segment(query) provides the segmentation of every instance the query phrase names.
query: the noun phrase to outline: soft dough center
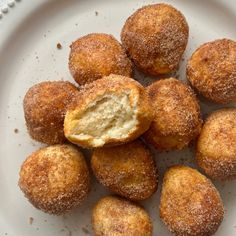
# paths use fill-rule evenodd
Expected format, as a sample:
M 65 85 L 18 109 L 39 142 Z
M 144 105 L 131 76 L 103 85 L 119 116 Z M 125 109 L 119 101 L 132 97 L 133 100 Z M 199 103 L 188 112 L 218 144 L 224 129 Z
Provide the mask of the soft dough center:
M 73 131 L 72 131 L 74 138 L 78 138 L 84 140 L 93 138 L 93 142 L 95 146 L 100 146 L 104 144 L 108 139 L 119 139 L 127 137 L 131 133 L 135 127 L 137 123 L 136 114 L 136 103 L 134 100 L 134 104 L 130 104 L 129 93 L 123 93 L 119 95 L 106 95 L 99 98 L 95 101 L 89 105 L 85 112 L 76 116 Z

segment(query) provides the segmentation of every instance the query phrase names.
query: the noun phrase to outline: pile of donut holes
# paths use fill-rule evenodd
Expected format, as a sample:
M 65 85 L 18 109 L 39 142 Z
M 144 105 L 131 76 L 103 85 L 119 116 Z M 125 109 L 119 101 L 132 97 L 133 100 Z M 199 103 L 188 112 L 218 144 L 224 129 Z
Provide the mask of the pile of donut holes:
M 84 148 L 91 149 L 91 169 L 98 181 L 115 195 L 102 198 L 95 204 L 91 217 L 95 236 L 152 236 L 152 221 L 150 216 L 137 202 L 151 197 L 158 189 L 158 172 L 151 146 L 159 152 L 167 152 L 173 150 L 182 150 L 192 144 L 195 148 L 195 160 L 200 168 L 208 177 L 204 176 L 198 170 L 182 165 L 169 167 L 163 177 L 159 208 L 161 219 L 173 234 L 179 236 L 190 236 L 213 235 L 221 224 L 224 214 L 224 206 L 219 193 L 209 178 L 224 181 L 236 179 L 236 107 L 231 103 L 236 102 L 236 42 L 230 39 L 219 39 L 205 43 L 197 48 L 187 62 L 186 75 L 189 85 L 174 77 L 178 69 L 189 39 L 189 27 L 183 14 L 172 6 L 164 3 L 145 6 L 134 12 L 126 21 L 121 32 L 121 44 L 112 35 L 101 33 L 92 33 L 81 37 L 72 43 L 69 58 L 69 70 L 78 86 L 66 81 L 46 81 L 35 85 L 27 91 L 23 102 L 26 125 L 30 136 L 35 140 L 48 145 L 36 151 L 27 157 L 20 169 L 19 186 L 25 195 L 35 207 L 47 213 L 60 215 L 82 204 L 87 197 L 91 188 L 91 180 L 88 162 L 81 151 Z M 198 96 L 212 103 L 227 104 L 231 107 L 218 110 L 209 115 L 203 122 Z M 145 87 L 133 78 L 135 68 L 146 75 L 156 77 L 156 81 Z

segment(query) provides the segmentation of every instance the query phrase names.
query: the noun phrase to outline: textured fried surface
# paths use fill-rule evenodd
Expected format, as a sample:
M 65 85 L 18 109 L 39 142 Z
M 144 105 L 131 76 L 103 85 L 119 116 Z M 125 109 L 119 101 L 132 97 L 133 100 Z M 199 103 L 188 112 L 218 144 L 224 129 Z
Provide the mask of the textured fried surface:
M 215 179 L 223 180 L 227 180 L 236 179 L 236 108 L 229 108 L 225 109 L 222 109 L 212 113 L 206 121 L 204 125 L 201 133 L 198 140 L 196 157 L 198 164 L 206 173 L 206 174 Z
M 139 140 L 132 141 L 133 142 L 114 147 L 104 148 L 95 149 L 92 156 L 91 163 L 92 168 L 95 175 L 99 181 L 101 183 L 115 193 L 128 199 L 136 201 L 137 200 L 143 200 L 149 198 L 157 189 L 157 172 L 154 160 L 149 149 L 143 142 Z
M 197 89 L 197 91 L 207 98 L 217 103 L 227 103 L 231 102 L 236 101 L 236 42 L 228 39 L 221 39 L 206 43 L 201 46 L 194 52 L 192 56 L 188 62 L 187 69 L 187 77 L 193 87 Z
M 69 82 L 63 81 L 55 81 L 51 82 L 42 82 L 31 87 L 27 92 L 24 98 L 23 104 L 26 123 L 28 130 L 31 137 L 36 140 L 48 144 L 55 144 L 62 143 L 66 140 L 64 135 L 63 128 L 64 117 L 69 104 L 73 103 L 73 100 L 76 96 L 78 92 L 77 88 Z
M 82 146 L 90 148 L 111 145 L 115 145 L 134 140 L 148 129 L 153 119 L 153 113 L 149 98 L 143 86 L 136 81 L 130 78 L 117 75 L 111 75 L 103 78 L 82 87 L 80 94 L 78 97 L 77 104 L 66 113 L 64 124 L 64 132 L 66 137 L 72 142 Z M 126 102 L 124 105 L 119 98 L 126 97 Z M 133 124 L 131 128 L 127 128 L 127 122 Z M 109 103 L 109 106 L 104 106 L 105 102 Z M 85 125 L 88 129 L 84 129 Z M 114 102 L 111 107 L 111 102 Z
M 188 25 L 183 15 L 177 10 L 171 6 L 166 4 L 155 4 L 142 7 L 127 19 L 121 33 L 121 38 L 122 44 L 131 58 L 139 69 L 148 74 L 154 75 L 170 73 L 177 70 L 183 53 L 187 45 L 189 30 Z
M 82 37 L 72 43 L 71 48 L 69 59 L 69 68 L 71 73 L 75 80 L 78 84 L 82 85 L 112 74 L 118 74 L 126 76 L 131 76 L 132 70 L 132 65 L 120 43 L 111 35 L 99 33 L 93 33 Z
M 81 152 L 71 145 L 53 145 L 39 150 L 33 153 L 26 159 L 21 168 L 20 173 L 19 186 L 31 203 L 37 208 L 47 213 L 60 215 L 81 204 L 82 201 L 87 197 L 90 186 L 90 180 L 88 168 Z
M 109 196 L 105 197 L 98 201 L 93 210 L 92 218 L 92 222 L 95 236 L 152 236 L 152 223 L 150 218 L 144 209 L 135 204 L 121 198 Z
M 219 193 L 211 182 L 211 181 L 194 169 L 184 166 L 176 166 L 171 168 L 165 173 L 161 196 L 160 209 L 160 216 L 164 223 L 168 226 L 169 230 L 177 236 L 209 236 L 214 234 L 223 220 L 224 208 Z
M 145 139 L 150 143 L 154 145 L 157 149 L 162 150 L 181 149 L 187 146 L 191 140 L 193 140 L 200 133 L 202 121 L 201 118 L 199 105 L 195 95 L 190 87 L 178 80 L 173 78 L 159 80 L 147 87 L 147 91 L 150 97 L 155 113 L 154 121 L 152 123 L 148 131 L 144 135 Z

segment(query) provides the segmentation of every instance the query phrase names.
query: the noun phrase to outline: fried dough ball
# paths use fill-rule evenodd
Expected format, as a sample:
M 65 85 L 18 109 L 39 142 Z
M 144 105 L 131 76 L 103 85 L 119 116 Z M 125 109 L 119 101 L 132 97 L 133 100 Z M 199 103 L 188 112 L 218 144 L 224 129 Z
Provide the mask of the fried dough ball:
M 95 81 L 82 88 L 76 105 L 67 111 L 64 122 L 64 129 L 65 135 L 70 142 L 89 148 L 100 147 L 110 145 L 116 145 L 131 141 L 138 137 L 148 129 L 153 119 L 153 114 L 149 99 L 143 86 L 136 81 L 130 78 L 117 75 L 111 75 Z
M 82 37 L 72 43 L 71 48 L 69 59 L 69 68 L 71 73 L 75 80 L 79 85 L 83 85 L 111 74 L 117 74 L 130 77 L 132 73 L 132 65 L 130 60 L 126 55 L 125 51 L 117 40 L 111 35 L 100 33 L 93 33 Z
M 182 149 L 188 145 L 190 141 L 197 137 L 200 132 L 202 123 L 200 112 L 200 108 L 197 100 L 195 95 L 189 86 L 178 80 L 174 78 L 167 79 L 163 79 L 155 82 L 147 87 L 147 91 L 153 104 L 155 112 L 154 120 L 151 125 L 148 131 L 144 135 L 146 141 L 152 144 L 156 148 L 161 151 L 168 151 L 174 149 Z
M 111 196 L 107 196 L 99 200 L 95 206 L 93 210 L 92 217 L 92 223 L 95 236 L 152 236 L 152 223 L 150 217 L 144 209 L 137 205 L 121 198 Z
M 224 213 L 224 207 L 220 196 L 217 190 L 214 186 L 211 181 L 201 174 L 196 170 L 186 166 L 174 166 L 165 173 L 161 195 L 160 208 L 160 217 L 167 226 L 169 230 L 177 236 L 209 236 L 214 234 L 217 230 L 223 219 Z
M 128 54 L 132 59 L 137 67 L 145 73 L 156 76 L 157 75 L 170 73 L 177 70 L 188 41 L 189 29 L 185 17 L 176 9 L 170 5 L 166 4 L 156 4 L 145 6 L 139 9 L 127 19 L 121 33 L 121 41 Z
M 25 161 L 21 167 L 19 182 L 19 186 L 30 202 L 37 208 L 47 213 L 59 215 L 59 214 L 63 214 L 81 204 L 83 200 L 87 197 L 90 187 L 90 180 L 88 168 L 83 155 L 78 149 L 71 145 L 55 145 L 43 148 L 42 148 L 30 155 Z
M 199 166 L 204 170 L 206 174 L 212 178 L 220 180 L 227 180 L 236 179 L 236 108 L 226 108 L 228 109 L 223 109 L 213 112 L 207 119 L 204 125 L 201 133 L 198 140 L 197 147 L 196 158 Z
M 91 163 L 92 168 L 95 175 L 101 184 L 107 187 L 112 191 L 117 194 L 131 200 L 136 201 L 143 200 L 149 198 L 157 189 L 157 170 L 151 153 L 147 146 L 140 140 L 135 140 L 133 142 L 114 147 L 104 148 L 95 149 L 92 156 Z
M 25 119 L 29 134 L 34 139 L 40 142 L 48 144 L 56 144 L 65 142 L 65 138 L 63 130 L 63 126 L 64 118 L 67 108 L 71 104 L 78 93 L 77 89 L 74 85 L 69 82 L 63 81 L 54 81 L 52 82 L 48 81 L 39 83 L 31 87 L 27 92 L 24 98 L 23 104 Z
M 187 67 L 187 77 L 190 82 L 195 89 L 201 94 L 208 99 L 214 102 L 223 104 L 232 102 L 236 101 L 236 42 L 232 40 L 228 39 L 221 39 L 206 43 L 199 47 L 193 54 L 188 62 Z

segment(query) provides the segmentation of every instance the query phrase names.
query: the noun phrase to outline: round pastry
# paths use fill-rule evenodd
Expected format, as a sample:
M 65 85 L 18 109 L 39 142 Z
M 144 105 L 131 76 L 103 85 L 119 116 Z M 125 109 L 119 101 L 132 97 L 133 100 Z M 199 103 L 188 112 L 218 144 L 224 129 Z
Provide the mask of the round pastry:
M 214 102 L 219 103 L 228 103 L 236 101 L 236 42 L 229 39 L 222 39 L 209 42 L 204 44 L 197 49 L 193 54 L 188 62 L 187 67 L 187 77 L 193 87 L 201 94 L 208 99 Z
M 150 197 L 157 189 L 157 170 L 151 153 L 147 146 L 140 140 L 135 140 L 135 141 L 115 147 L 103 148 L 94 149 L 91 161 L 91 166 L 95 175 L 101 184 L 102 184 L 115 193 L 126 198 L 130 200 L 137 201 L 146 199 Z
M 77 104 L 72 108 L 67 111 L 64 122 L 64 129 L 65 135 L 69 141 L 84 147 L 90 148 L 121 144 L 135 139 L 148 129 L 153 119 L 153 114 L 149 99 L 143 86 L 136 81 L 130 78 L 117 75 L 110 75 L 85 86 L 81 89 Z
M 152 236 L 152 224 L 151 220 L 149 216 L 144 209 L 137 205 L 121 198 L 108 196 L 99 200 L 95 206 L 93 210 L 92 217 L 92 223 L 95 236 Z
M 166 4 L 156 4 L 145 6 L 139 9 L 127 19 L 121 33 L 121 41 L 128 54 L 132 59 L 137 67 L 145 73 L 156 76 L 157 75 L 170 73 L 177 70 L 188 41 L 189 29 L 185 17 L 176 9 L 170 5 Z
M 236 179 L 236 108 L 226 108 L 213 112 L 207 119 L 204 125 L 201 133 L 198 140 L 197 147 L 196 157 L 198 164 L 205 172 L 208 175 L 212 178 L 220 180 L 227 180 Z
M 69 68 L 71 73 L 75 80 L 79 85 L 83 85 L 111 74 L 117 74 L 125 76 L 131 76 L 132 70 L 132 65 L 124 50 L 118 41 L 111 35 L 99 33 L 93 33 L 82 37 L 72 43 L 71 48 L 69 59 Z
M 88 168 L 82 153 L 77 150 L 78 149 L 71 145 L 54 145 L 48 147 L 42 148 L 30 155 L 25 161 L 21 167 L 19 182 L 19 186 L 30 202 L 37 208 L 47 213 L 59 215 L 59 214 L 63 214 L 81 204 L 83 200 L 87 197 L 90 187 L 90 180 Z
M 155 116 L 153 121 L 148 131 L 144 135 L 146 141 L 152 144 L 156 148 L 161 151 L 168 151 L 174 149 L 182 149 L 188 145 L 190 141 L 196 138 L 200 132 L 202 123 L 200 112 L 200 108 L 197 100 L 195 95 L 189 86 L 178 80 L 174 78 L 165 79 L 158 80 L 146 88 L 155 111 Z
M 167 171 L 164 176 L 160 205 L 160 217 L 174 235 L 179 236 L 209 236 L 215 233 L 223 220 L 224 212 L 223 204 L 220 196 L 217 190 L 214 186 L 211 181 L 201 174 L 196 170 L 186 166 L 174 166 Z
M 31 87 L 27 92 L 24 98 L 23 105 L 25 118 L 28 131 L 31 137 L 36 140 L 48 144 L 55 144 L 62 143 L 66 140 L 64 135 L 63 128 L 64 117 L 69 104 L 73 103 L 73 101 L 78 93 L 77 89 L 74 85 L 69 82 L 63 81 L 56 81 L 50 82 L 48 81 L 39 83 Z

